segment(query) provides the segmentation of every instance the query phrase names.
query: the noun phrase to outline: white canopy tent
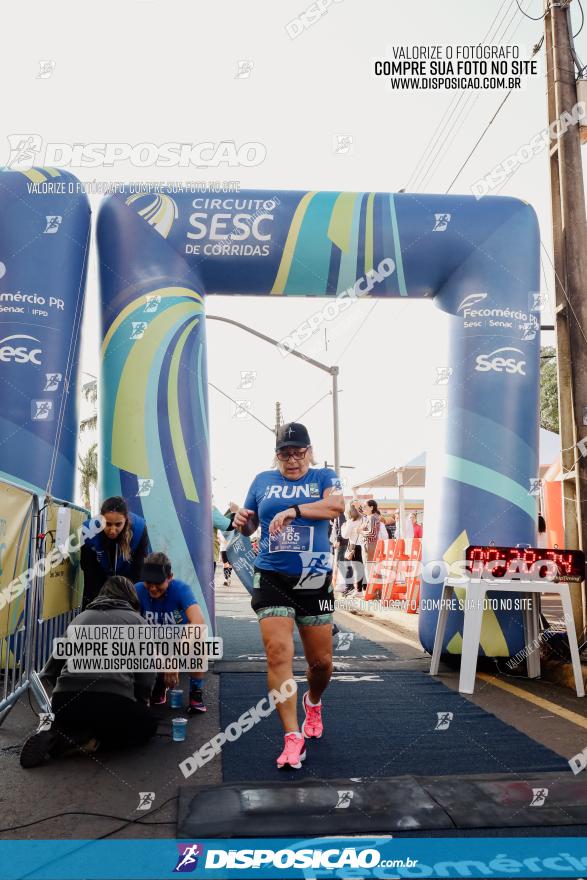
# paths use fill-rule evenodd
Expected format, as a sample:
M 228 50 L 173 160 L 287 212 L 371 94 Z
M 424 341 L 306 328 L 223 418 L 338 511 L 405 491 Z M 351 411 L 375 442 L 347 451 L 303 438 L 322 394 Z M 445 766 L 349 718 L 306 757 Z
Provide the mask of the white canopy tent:
M 409 488 L 424 488 L 426 479 L 426 452 L 421 452 L 420 454 L 403 465 L 393 467 L 389 470 L 352 486 L 353 492 L 361 490 L 373 491 L 374 489 L 397 488 L 398 492 L 400 516 L 400 536 L 403 530 L 405 519 L 405 502 L 404 489 Z M 560 454 L 560 436 L 556 433 L 540 428 L 540 435 L 539 476 L 542 478 L 547 469 Z
M 415 458 L 403 465 L 396 467 L 352 487 L 354 492 L 363 489 L 398 488 L 400 518 L 399 537 L 403 532 L 405 520 L 405 503 L 404 488 L 421 488 L 425 487 L 426 467 L 426 453 L 422 452 Z

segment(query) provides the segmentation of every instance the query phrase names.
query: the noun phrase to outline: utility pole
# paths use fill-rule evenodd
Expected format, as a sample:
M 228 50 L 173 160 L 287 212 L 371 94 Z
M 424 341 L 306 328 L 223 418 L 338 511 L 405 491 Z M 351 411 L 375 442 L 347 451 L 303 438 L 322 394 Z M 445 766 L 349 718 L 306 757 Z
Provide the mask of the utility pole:
M 281 405 L 278 400 L 275 405 L 275 432 L 277 436 L 278 428 L 283 425 L 283 419 L 281 409 Z
M 587 224 L 581 156 L 581 138 L 578 124 L 569 124 L 565 130 L 551 139 L 550 160 L 556 304 L 556 342 L 558 371 L 559 415 L 562 456 L 562 489 L 566 547 L 587 550 L 587 520 L 582 514 L 582 500 L 587 498 L 587 458 L 578 446 L 584 449 L 587 435 L 587 281 Z M 547 89 L 549 124 L 561 119 L 563 113 L 571 113 L 578 100 L 570 25 L 570 0 L 545 0 L 545 43 L 547 63 Z M 579 636 L 584 631 L 587 621 L 584 584 L 570 586 L 576 627 Z

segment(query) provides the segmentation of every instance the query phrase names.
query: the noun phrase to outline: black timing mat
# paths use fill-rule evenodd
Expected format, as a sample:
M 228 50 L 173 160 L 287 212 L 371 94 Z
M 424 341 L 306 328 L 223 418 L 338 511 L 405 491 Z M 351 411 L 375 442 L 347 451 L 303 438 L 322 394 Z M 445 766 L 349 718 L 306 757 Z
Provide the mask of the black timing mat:
M 226 783 L 219 786 L 184 787 L 180 789 L 177 836 L 181 838 L 206 837 L 306 837 L 311 836 L 392 833 L 396 836 L 424 833 L 428 836 L 484 831 L 484 837 L 496 830 L 514 835 L 524 828 L 524 836 L 540 833 L 550 836 L 583 834 L 587 820 L 587 780 L 542 772 L 537 775 L 516 776 L 501 774 L 445 778 L 404 776 L 379 779 L 340 779 L 287 782 Z
M 277 770 L 275 762 L 284 739 L 276 711 L 234 742 L 226 742 L 222 752 L 224 781 L 283 781 L 310 778 L 347 779 L 351 776 L 377 778 L 409 775 L 446 776 L 491 773 L 526 774 L 563 771 L 565 777 L 570 771 L 566 760 L 477 706 L 426 673 L 415 671 L 335 673 L 324 699 L 325 734 L 322 739 L 307 741 L 307 759 L 300 771 Z M 259 673 L 225 673 L 220 676 L 220 728 L 224 729 L 266 695 L 266 677 Z M 300 676 L 300 699 L 305 686 Z
M 217 616 L 217 633 L 223 640 L 223 659 L 215 662 L 213 668 L 213 672 L 264 672 L 266 667 L 266 659 L 257 619 L 243 616 Z M 394 669 L 399 661 L 403 664 L 413 662 L 402 660 L 386 648 L 349 630 L 341 630 L 333 639 L 333 662 L 337 671 L 368 669 Z M 305 669 L 306 664 L 303 654 L 303 650 L 297 627 L 294 626 L 294 644 L 295 650 L 294 671 L 302 674 Z M 430 663 L 423 651 L 422 661 Z
M 180 789 L 177 836 L 182 838 L 201 837 L 252 837 L 256 836 L 299 837 L 382 832 L 405 826 L 407 809 L 410 813 L 408 827 L 419 828 L 449 829 L 453 827 L 451 820 L 412 778 L 406 777 L 401 779 L 373 781 L 369 783 L 352 782 L 348 780 L 306 780 L 299 783 L 248 783 L 217 786 L 185 787 Z

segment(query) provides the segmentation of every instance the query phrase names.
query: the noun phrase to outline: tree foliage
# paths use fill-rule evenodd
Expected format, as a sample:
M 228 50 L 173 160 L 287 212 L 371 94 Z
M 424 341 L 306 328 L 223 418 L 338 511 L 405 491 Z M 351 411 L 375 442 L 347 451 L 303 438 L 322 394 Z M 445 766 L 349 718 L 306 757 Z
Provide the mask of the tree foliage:
M 90 505 L 90 491 L 92 486 L 97 486 L 98 476 L 97 449 L 97 443 L 93 443 L 89 448 L 84 456 L 78 456 L 79 462 L 78 468 L 81 478 L 80 483 L 83 505 L 89 509 Z
M 554 347 L 541 347 L 540 387 L 540 426 L 545 429 L 559 433 L 558 387 L 556 351 Z

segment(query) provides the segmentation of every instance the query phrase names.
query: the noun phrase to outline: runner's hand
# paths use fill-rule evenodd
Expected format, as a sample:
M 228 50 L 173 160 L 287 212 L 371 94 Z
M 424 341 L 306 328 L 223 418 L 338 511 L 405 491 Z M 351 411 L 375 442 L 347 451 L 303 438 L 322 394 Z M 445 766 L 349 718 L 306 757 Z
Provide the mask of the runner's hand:
M 269 533 L 272 535 L 277 534 L 283 530 L 286 526 L 296 518 L 296 512 L 293 508 L 289 508 L 279 513 L 274 517 L 269 526 Z
M 234 527 L 239 531 L 246 527 L 249 521 L 250 517 L 253 517 L 254 512 L 248 509 L 244 508 L 239 508 L 235 514 L 233 522 Z

